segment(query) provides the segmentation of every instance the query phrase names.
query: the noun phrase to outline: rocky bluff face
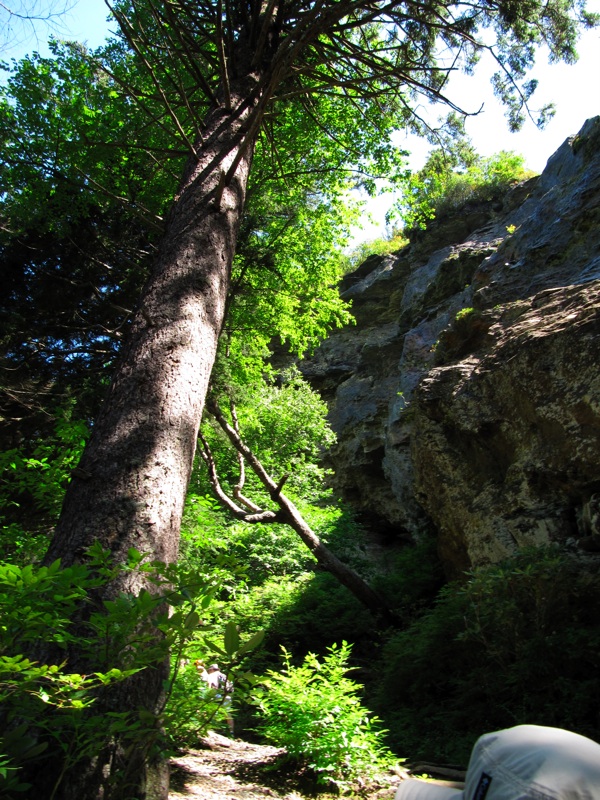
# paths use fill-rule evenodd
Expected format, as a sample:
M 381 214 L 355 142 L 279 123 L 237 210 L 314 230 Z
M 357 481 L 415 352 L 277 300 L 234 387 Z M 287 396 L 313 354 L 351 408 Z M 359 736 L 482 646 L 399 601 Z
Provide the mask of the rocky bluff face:
M 395 255 L 370 258 L 341 284 L 342 295 L 352 300 L 357 325 L 334 333 L 301 370 L 330 403 L 330 419 L 339 441 L 330 455 L 338 491 L 391 535 L 415 539 L 433 530 L 449 577 L 471 567 L 500 560 L 525 546 L 567 541 L 576 553 L 600 550 L 600 116 L 588 121 L 578 135 L 566 141 L 549 161 L 542 175 L 511 190 L 501 207 L 464 208 L 455 217 L 435 223 L 421 238 Z

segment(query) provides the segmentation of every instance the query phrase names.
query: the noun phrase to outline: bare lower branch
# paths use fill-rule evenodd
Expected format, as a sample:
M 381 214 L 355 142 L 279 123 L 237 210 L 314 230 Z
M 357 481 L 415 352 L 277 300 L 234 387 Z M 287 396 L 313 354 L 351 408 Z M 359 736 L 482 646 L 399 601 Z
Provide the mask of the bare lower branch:
M 227 436 L 235 449 L 241 453 L 279 508 L 278 513 L 272 512 L 273 517 L 268 516 L 268 522 L 275 521 L 289 525 L 298 535 L 313 554 L 322 568 L 332 574 L 362 603 L 377 616 L 383 618 L 387 624 L 398 624 L 395 616 L 386 603 L 357 573 L 346 565 L 324 545 L 317 535 L 306 522 L 297 508 L 281 491 L 288 475 L 276 483 L 253 452 L 243 441 L 236 430 L 227 420 L 215 400 L 208 398 L 206 406 Z M 247 515 L 244 520 L 249 522 L 264 521 L 257 516 Z M 228 498 L 227 508 L 234 503 Z
M 247 497 L 242 494 L 245 482 L 245 462 L 242 454 L 236 450 L 236 454 L 238 463 L 239 477 L 238 481 L 233 490 L 233 494 L 234 498 L 249 510 L 256 513 L 260 513 L 262 509 Z M 235 406 L 232 401 L 231 408 L 232 420 L 236 431 L 240 436 L 239 423 L 236 412 Z

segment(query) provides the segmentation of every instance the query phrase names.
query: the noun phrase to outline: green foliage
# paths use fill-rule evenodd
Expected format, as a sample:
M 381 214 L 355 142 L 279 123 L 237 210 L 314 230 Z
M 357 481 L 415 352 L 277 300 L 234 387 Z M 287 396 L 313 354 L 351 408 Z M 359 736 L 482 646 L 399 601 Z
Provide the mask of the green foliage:
M 244 554 L 235 553 L 230 544 L 230 534 L 233 524 L 227 513 L 213 497 L 196 494 L 191 490 L 187 496 L 182 521 L 180 550 L 178 563 L 183 568 L 193 571 L 207 581 L 214 583 L 218 588 L 217 596 L 222 599 L 231 598 L 244 588 L 249 578 L 249 571 Z
M 281 645 L 299 658 L 309 652 L 325 653 L 326 648 L 342 638 L 353 641 L 359 659 L 372 658 L 374 621 L 369 612 L 334 578 L 326 572 L 315 571 L 314 559 L 297 535 L 282 525 L 259 526 L 228 522 L 213 499 L 190 496 L 182 532 L 182 553 L 185 563 L 196 566 L 204 575 L 212 574 L 219 587 L 206 618 L 207 623 L 217 630 L 227 622 L 233 622 L 250 635 L 265 630 L 264 647 L 248 656 L 243 668 L 256 674 L 275 667 Z M 317 505 L 302 503 L 302 512 L 311 526 L 337 555 L 370 580 L 374 575 L 373 566 L 363 548 L 364 533 L 351 514 L 327 498 Z M 181 672 L 173 690 L 187 702 L 188 713 L 179 716 L 177 742 L 189 727 L 188 746 L 197 745 L 196 720 L 199 712 L 186 698 L 197 697 L 194 673 L 188 669 Z M 236 732 L 256 731 L 256 719 L 236 684 L 234 699 Z M 205 652 L 199 648 L 200 658 Z
M 303 504 L 302 509 L 305 518 L 313 530 L 317 532 L 320 539 L 324 542 L 348 565 L 367 578 L 374 564 L 367 554 L 365 548 L 365 541 L 366 533 L 363 527 L 357 522 L 356 517 L 351 508 L 335 497 L 331 491 L 325 491 L 317 504 Z
M 343 174 L 321 175 L 317 181 L 314 174 L 292 181 L 274 180 L 269 165 L 270 148 L 266 149 L 260 140 L 250 181 L 249 196 L 233 267 L 228 312 L 223 338 L 220 366 L 227 352 L 227 373 L 233 373 L 238 383 L 248 384 L 261 378 L 275 343 L 285 346 L 291 353 L 302 355 L 316 346 L 331 329 L 347 323 L 350 317 L 346 304 L 340 298 L 336 286 L 344 266 L 343 251 L 355 213 L 344 201 L 343 192 L 347 179 Z M 306 121 L 298 119 L 297 110 L 280 121 L 279 134 L 293 149 Z M 312 131 L 322 143 L 318 158 L 326 158 L 328 148 L 327 137 Z M 292 173 L 299 166 L 292 162 L 297 151 L 291 149 L 286 166 Z
M 217 697 L 215 690 L 207 690 L 193 662 L 174 665 L 173 669 L 178 668 L 176 679 L 173 683 L 169 703 L 164 714 L 168 744 L 174 749 L 191 748 L 197 747 L 209 728 L 221 729 L 224 725 L 228 711 L 224 707 L 223 700 Z M 212 654 L 211 661 L 216 658 Z
M 216 607 L 220 617 L 238 621 L 245 630 L 267 629 L 266 647 L 261 653 L 261 660 L 269 659 L 282 643 L 297 654 L 316 648 L 321 651 L 341 637 L 370 640 L 374 623 L 373 618 L 348 591 L 330 575 L 317 569 L 314 556 L 289 526 L 279 524 L 259 525 L 230 521 L 215 499 L 193 493 L 188 496 L 182 531 L 182 559 L 205 574 L 215 575 L 220 587 Z M 271 389 L 251 395 L 268 401 L 266 405 L 240 407 L 240 417 L 245 416 L 252 440 L 261 456 L 280 475 L 286 465 L 295 469 L 289 481 L 297 506 L 310 527 L 335 554 L 367 580 L 372 580 L 378 571 L 364 548 L 365 533 L 350 511 L 333 498 L 331 491 L 325 489 L 317 467 L 310 461 L 318 455 L 314 440 L 323 433 L 326 438 L 331 435 L 323 425 L 323 406 L 311 392 L 303 409 L 294 405 L 296 396 L 289 401 L 284 386 L 273 391 L 278 396 L 275 410 L 270 405 Z M 215 429 L 211 445 L 220 461 L 222 481 L 230 486 L 238 478 L 229 449 L 218 450 L 221 442 Z M 192 481 L 194 492 L 209 490 L 199 469 Z M 252 497 L 261 496 L 248 476 L 247 482 L 253 489 Z M 310 460 L 297 457 L 304 448 L 310 455 Z
M 0 785 L 0 793 L 3 798 L 9 798 L 24 793 L 30 788 L 30 784 L 22 781 L 19 774 L 22 764 L 34 761 L 46 750 L 48 744 L 37 742 L 28 732 L 27 723 L 23 723 L 3 733 L 0 737 Z
M 466 318 L 474 313 L 475 309 L 471 307 L 467 307 L 458 311 L 455 316 L 455 320 L 458 321 Z
M 125 102 L 82 46 L 53 42 L 53 56 L 45 59 L 35 54 L 14 65 L 5 85 L 0 87 L 1 197 L 0 261 L 6 290 L 2 311 L 3 334 L 0 343 L 0 356 L 4 368 L 0 400 L 6 423 L 1 431 L 8 439 L 15 430 L 26 440 L 47 431 L 53 410 L 68 397 L 76 399 L 76 418 L 88 418 L 96 414 L 105 380 L 147 272 L 150 254 L 157 237 L 157 218 L 165 211 L 178 179 L 152 156 L 153 149 L 165 145 L 163 127 L 143 125 L 145 118 L 133 104 Z M 127 142 L 127 154 L 118 149 Z
M 410 624 L 432 601 L 445 582 L 441 563 L 438 556 L 436 539 L 431 536 L 424 536 L 416 545 L 408 545 L 390 553 L 386 560 L 385 569 L 374 576 L 373 587 L 388 599 L 389 604 L 406 623 Z
M 88 427 L 84 422 L 71 419 L 71 407 L 59 410 L 52 435 L 0 453 L 0 542 L 0 557 L 26 561 L 41 554 L 47 545 L 46 535 L 49 527 L 56 519 L 60 510 L 64 492 L 72 470 L 76 467 L 88 435 Z
M 259 587 L 271 579 L 299 578 L 313 571 L 317 562 L 306 546 L 289 526 L 281 524 L 258 525 L 227 521 L 224 514 L 219 515 L 220 527 L 215 528 L 209 541 L 204 523 L 206 511 L 200 507 L 200 516 L 192 520 L 197 511 L 186 514 L 186 524 L 182 534 L 185 554 L 196 563 L 206 558 L 211 570 L 219 569 L 219 563 L 227 566 L 219 580 L 223 595 L 230 599 L 245 588 Z M 320 539 L 333 549 L 340 559 L 367 578 L 374 567 L 361 546 L 365 533 L 355 521 L 350 511 L 338 506 L 321 486 L 319 505 L 303 500 L 298 500 L 298 506 L 304 518 Z M 193 553 L 188 549 L 188 543 L 194 535 L 196 544 Z M 188 505 L 197 510 L 200 503 L 194 503 L 194 498 L 188 498 Z
M 5 225 L 0 232 L 0 257 L 8 298 L 3 314 L 6 331 L 0 344 L 0 356 L 6 363 L 5 381 L 8 392 L 1 400 L 15 429 L 24 416 L 43 426 L 48 394 L 54 403 L 71 390 L 79 405 L 78 416 L 95 416 L 107 377 L 135 306 L 168 208 L 176 191 L 188 144 L 196 135 L 203 102 L 195 95 L 192 106 L 177 92 L 170 109 L 177 114 L 181 128 L 162 122 L 163 112 L 147 69 L 137 70 L 124 42 L 114 41 L 94 54 L 72 43 L 54 43 L 52 59 L 33 55 L 16 64 L 5 87 L 0 87 L 0 138 L 3 144 L 0 172 L 5 191 L 0 200 Z M 344 202 L 351 173 L 341 167 L 346 143 L 330 136 L 298 102 L 288 101 L 257 144 L 231 282 L 220 362 L 226 375 L 234 374 L 238 383 L 251 383 L 267 371 L 271 344 L 278 339 L 297 354 L 315 346 L 327 331 L 346 322 L 350 315 L 334 287 L 342 269 L 342 253 L 355 212 Z M 377 124 L 342 102 L 329 120 L 344 128 L 344 135 L 356 145 L 366 168 L 383 159 L 390 173 L 396 150 L 376 147 L 380 128 L 391 128 L 392 115 Z M 162 58 L 153 66 L 171 86 Z M 336 161 L 336 169 L 322 169 L 325 161 Z M 279 151 L 272 151 L 275 128 Z M 324 115 L 332 104 L 322 99 Z
M 57 643 L 64 647 L 69 641 L 70 619 L 79 603 L 87 596 L 87 592 L 98 585 L 98 580 L 94 578 L 87 567 L 78 564 L 62 570 L 58 561 L 48 567 L 18 566 L 6 563 L 0 563 L 0 608 L 2 620 L 0 627 L 0 651 L 3 657 L 8 657 L 8 653 L 25 649 L 33 642 L 40 640 Z
M 69 645 L 78 643 L 88 650 L 92 642 L 76 635 L 72 620 L 80 603 L 106 579 L 94 576 L 94 568 L 78 565 L 63 570 L 56 561 L 52 566 L 36 568 L 29 566 L 23 568 L 0 562 L 0 700 L 7 732 L 0 743 L 0 750 L 11 757 L 11 767 L 0 783 L 6 791 L 15 791 L 16 770 L 45 751 L 49 742 L 42 740 L 39 747 L 32 748 L 30 730 L 41 730 L 51 737 L 59 740 L 62 748 L 69 747 L 76 731 L 79 744 L 81 732 L 81 714 L 93 703 L 95 691 L 104 685 L 123 680 L 138 670 L 122 670 L 117 667 L 84 675 L 70 671 L 66 663 L 42 663 L 26 656 L 43 642 L 45 647 L 55 645 L 58 653 L 65 653 Z M 15 729 L 14 720 L 26 720 Z M 101 567 L 100 562 L 93 562 L 94 567 Z M 100 740 L 96 731 L 95 743 Z
M 174 21 L 171 5 L 122 0 L 116 7 L 131 17 L 137 38 L 135 52 L 122 36 L 94 55 L 74 44 L 55 44 L 53 59 L 28 58 L 14 68 L 0 101 L 0 138 L 2 142 L 0 254 L 8 299 L 1 353 L 7 385 L 2 409 L 8 479 L 2 494 L 22 518 L 6 518 L 6 552 L 23 560 L 42 549 L 26 540 L 32 525 L 23 519 L 29 507 L 51 522 L 79 445 L 47 437 L 46 408 L 56 408 L 56 395 L 77 397 L 79 418 L 93 417 L 182 172 L 222 73 L 215 43 L 216 4 L 182 4 Z M 437 94 L 445 80 L 434 50 L 439 34 L 470 69 L 477 60 L 476 34 L 480 23 L 500 33 L 499 56 L 509 72 L 496 80 L 496 90 L 510 104 L 513 124 L 519 123 L 519 80 L 533 61 L 533 43 L 546 37 L 554 57 L 572 58 L 576 34 L 574 3 L 528 4 L 525 14 L 510 3 L 467 6 L 444 32 L 436 9 L 420 6 L 404 41 L 387 33 L 395 26 L 388 6 L 384 25 L 373 20 L 371 4 L 355 5 L 351 24 L 303 39 L 290 81 L 264 94 L 273 100 L 257 145 L 235 265 L 215 389 L 234 395 L 245 435 L 270 470 L 290 473 L 289 488 L 305 501 L 324 502 L 323 471 L 314 466 L 320 449 L 330 442 L 322 411 L 299 381 L 248 390 L 271 371 L 268 362 L 276 338 L 297 354 L 311 348 L 332 327 L 348 321 L 348 312 L 333 288 L 343 266 L 342 249 L 352 217 L 340 201 L 353 179 L 372 192 L 378 176 L 404 177 L 403 155 L 389 144 L 393 128 L 411 123 L 417 85 L 404 70 L 409 64 L 424 94 Z M 255 638 L 243 643 L 232 619 L 216 622 L 215 597 L 222 617 L 225 597 L 242 598 L 245 583 L 257 612 L 278 594 L 303 646 L 312 632 L 321 645 L 344 623 L 358 633 L 369 625 L 327 575 L 304 576 L 305 558 L 280 529 L 257 541 L 254 529 L 223 525 L 219 511 L 206 500 L 207 488 L 198 481 L 195 506 L 202 511 L 186 530 L 184 564 L 200 567 L 200 578 L 144 561 L 134 552 L 125 568 L 139 570 L 153 588 L 132 597 L 119 594 L 99 607 L 93 601 L 96 580 L 110 581 L 116 574 L 104 555 L 96 551 L 88 572 L 5 568 L 6 650 L 2 683 L 11 724 L 23 715 L 66 751 L 68 764 L 96 751 L 111 736 L 145 752 L 162 745 L 159 729 L 165 717 L 150 711 L 94 716 L 98 686 L 157 669 L 171 647 L 174 668 L 166 694 L 177 701 L 168 726 L 174 742 L 191 740 L 207 716 L 193 709 L 193 671 L 179 668 L 186 655 L 211 654 L 241 670 Z M 414 197 L 416 223 L 471 194 L 474 163 L 465 164 L 467 179 L 438 180 L 439 165 L 432 163 Z M 83 676 L 61 663 L 36 663 L 26 654 L 43 637 L 65 657 L 73 650 L 92 666 Z M 6 756 L 36 757 L 18 726 L 12 744 L 4 739 Z M 343 528 L 328 510 L 308 512 L 332 537 Z M 236 481 L 218 434 L 211 434 L 226 484 Z M 358 706 L 350 704 L 346 715 L 362 733 L 371 730 Z M 479 166 L 490 186 L 507 180 L 502 168 Z M 239 48 L 244 38 L 232 27 L 224 45 Z M 329 760 L 340 757 L 339 740 L 331 733 Z M 6 781 L 14 779 L 11 761 L 3 761 L 0 773 Z M 469 632 L 474 647 L 486 648 L 478 628 Z M 234 26 L 246 13 L 227 13 L 223 24 Z M 232 76 L 237 72 L 236 52 L 226 54 Z M 337 62 L 332 44 L 349 48 Z M 14 446 L 24 434 L 28 445 L 17 453 Z M 365 46 L 366 60 L 355 58 L 356 48 Z M 294 24 L 280 40 L 288 47 Z M 372 63 L 383 68 L 379 76 L 370 73 Z M 358 565 L 361 553 L 346 545 Z M 243 672 L 236 683 L 253 683 Z M 30 431 L 21 419 L 36 420 Z M 252 634 L 259 623 L 252 610 Z M 214 697 L 206 708 L 220 708 Z
M 462 150 L 448 152 L 441 149 L 432 151 L 423 169 L 410 177 L 406 191 L 395 213 L 401 217 L 406 230 L 426 227 L 428 221 L 445 215 L 459 209 L 468 203 L 474 204 L 487 202 L 502 196 L 512 184 L 530 177 L 534 174 L 525 168 L 522 156 L 504 151 L 487 158 L 476 155 L 470 145 L 464 144 Z
M 278 480 L 284 475 L 288 475 L 285 492 L 291 497 L 302 498 L 304 502 L 314 502 L 324 495 L 325 470 L 317 465 L 322 452 L 336 439 L 326 420 L 327 406 L 293 368 L 282 374 L 277 382 L 271 378 L 248 384 L 229 384 L 224 399 L 227 404 L 229 395 L 233 397 L 242 438 L 259 459 L 267 471 Z M 239 479 L 237 455 L 219 426 L 209 418 L 204 422 L 202 431 L 208 442 L 216 462 L 221 484 L 230 492 Z M 258 479 L 247 468 L 245 492 L 257 502 L 269 506 L 269 499 Z M 204 474 L 203 464 L 198 462 L 192 481 L 193 490 L 200 494 L 212 490 Z M 215 388 L 224 388 L 220 382 L 217 372 Z
M 239 706 L 249 697 L 258 679 L 247 667 L 248 656 L 261 645 L 265 632 L 259 629 L 243 640 L 238 631 L 238 622 L 230 620 L 224 625 L 218 626 L 223 638 L 217 640 L 214 632 L 210 637 L 205 633 L 193 639 L 186 659 L 173 660 L 172 672 L 173 676 L 168 703 L 164 715 L 167 739 L 172 748 L 196 747 L 209 728 L 226 728 L 227 723 L 233 713 L 232 702 Z M 232 688 L 230 695 L 220 689 L 212 689 L 203 681 L 195 664 L 196 659 L 206 665 L 216 660 Z
M 402 233 L 395 233 L 388 237 L 381 237 L 362 242 L 353 248 L 347 255 L 347 260 L 344 272 L 347 273 L 352 272 L 360 266 L 369 256 L 376 255 L 386 255 L 397 252 L 407 245 L 408 240 Z
M 213 606 L 215 620 L 235 620 L 245 631 L 254 632 L 262 629 L 266 631 L 265 647 L 261 651 L 258 664 L 253 662 L 253 670 L 262 670 L 266 662 L 272 663 L 282 643 L 296 654 L 316 649 L 320 652 L 341 637 L 366 642 L 372 639 L 373 619 L 357 600 L 328 573 L 315 571 L 315 559 L 299 538 L 287 525 L 260 526 L 228 521 L 214 500 L 191 495 L 188 499 L 182 532 L 182 562 L 210 577 L 219 585 Z M 317 505 L 303 502 L 300 509 L 308 523 L 337 555 L 367 579 L 375 577 L 373 565 L 363 549 L 364 532 L 350 513 L 327 497 Z
M 176 745 L 185 734 L 179 731 L 184 718 L 187 734 L 193 728 L 196 738 L 222 713 L 223 700 L 209 692 L 190 715 L 192 696 L 184 694 L 187 685 L 178 680 L 178 664 L 192 654 L 203 653 L 223 659 L 224 668 L 234 677 L 241 693 L 253 684 L 253 676 L 239 666 L 251 651 L 260 644 L 263 634 L 259 630 L 243 642 L 233 622 L 218 631 L 205 623 L 216 587 L 185 570 L 157 562 L 147 563 L 142 554 L 131 550 L 127 565 L 112 566 L 108 552 L 96 546 L 89 551 L 89 562 L 62 569 L 58 561 L 48 567 L 22 567 L 0 562 L 0 697 L 5 731 L 0 741 L 0 754 L 5 754 L 0 774 L 0 791 L 19 791 L 18 769 L 35 759 L 40 760 L 57 748 L 65 755 L 65 768 L 71 768 L 82 758 L 97 751 L 116 738 L 127 747 L 142 749 L 165 748 L 160 726 L 168 726 L 167 740 Z M 103 687 L 131 679 L 141 671 L 159 669 L 171 652 L 174 668 L 165 689 L 166 705 L 157 711 L 140 709 L 135 712 L 94 712 Z M 121 570 L 137 570 L 155 590 L 141 589 L 137 596 L 121 594 L 99 606 L 94 600 L 94 592 L 114 579 Z M 69 659 L 75 651 L 78 665 L 86 664 L 86 674 L 69 669 Z M 62 774 L 54 776 L 55 790 L 62 779 Z M 50 657 L 36 660 L 31 654 L 45 654 Z
M 266 632 L 265 648 L 260 655 L 260 664 L 254 664 L 253 669 L 259 672 L 265 665 L 272 666 L 280 645 L 293 652 L 295 657 L 300 657 L 311 651 L 322 655 L 340 636 L 352 641 L 356 656 L 363 659 L 372 652 L 375 624 L 371 614 L 328 572 L 307 573 L 293 580 L 284 578 L 272 579 L 251 591 L 244 600 L 240 599 L 230 611 L 243 621 L 244 627 L 250 629 L 253 617 L 255 627 L 262 622 Z
M 285 577 L 298 577 L 314 567 L 315 559 L 293 530 L 285 525 L 276 525 L 260 526 L 238 523 L 230 526 L 228 540 L 229 552 L 245 565 L 249 586 L 261 584 L 272 576 Z
M 292 666 L 290 654 L 283 648 L 284 663 L 283 672 L 270 671 L 255 694 L 262 721 L 262 728 L 266 737 L 278 746 L 285 747 L 289 756 L 305 763 L 316 772 L 318 783 L 342 786 L 358 778 L 371 777 L 390 763 L 391 759 L 382 742 L 384 731 L 378 726 L 379 720 L 368 712 L 362 705 L 359 697 L 362 687 L 347 677 L 351 647 L 345 642 L 338 646 L 332 644 L 323 660 L 309 652 L 300 666 Z
M 170 138 L 162 125 L 145 125 L 146 115 L 136 103 L 127 102 L 116 84 L 86 49 L 74 43 L 53 41 L 52 57 L 44 58 L 35 53 L 16 64 L 1 92 L 0 119 L 3 147 L 3 174 L 12 187 L 10 197 L 3 199 L 7 216 L 24 229 L 33 221 L 42 221 L 45 230 L 72 230 L 80 218 L 85 218 L 90 208 L 106 208 L 117 198 L 130 203 L 141 217 L 149 221 L 164 212 L 176 187 L 176 175 L 149 155 L 155 147 L 166 146 Z M 125 72 L 132 63 L 126 56 L 117 58 L 116 51 L 109 46 L 105 64 Z M 50 212 L 43 220 L 39 220 L 39 210 L 50 199 Z M 31 141 L 23 138 L 32 130 L 37 134 Z M 184 161 L 180 154 L 178 160 L 180 169 Z
M 456 583 L 443 589 L 435 606 L 421 615 L 403 632 L 393 637 L 385 648 L 382 661 L 382 681 L 377 706 L 384 710 L 394 746 L 414 755 L 466 763 L 471 746 L 481 732 L 525 722 L 564 727 L 598 739 L 600 626 L 593 612 L 600 596 L 599 575 L 585 572 L 556 548 L 529 550 L 497 566 L 482 568 L 469 575 L 466 583 Z
M 315 576 L 305 572 L 295 576 L 276 575 L 266 579 L 246 592 L 240 594 L 229 608 L 223 610 L 223 614 L 228 614 L 237 619 L 245 630 L 266 629 L 268 649 L 262 651 L 261 655 L 267 659 L 279 656 L 279 643 L 284 641 L 282 637 L 288 636 L 293 640 L 296 627 L 292 621 L 288 626 L 288 622 L 293 615 L 297 604 L 305 594 Z M 286 639 L 288 646 L 292 646 L 289 639 Z
M 323 451 L 335 441 L 335 436 L 326 420 L 327 408 L 326 404 L 301 376 L 296 369 L 290 369 L 279 377 L 279 384 L 263 384 L 253 388 L 245 387 L 243 391 L 244 404 L 237 407 L 238 418 L 244 439 L 255 452 L 267 470 L 277 475 L 290 474 L 286 489 L 287 493 L 292 488 L 305 502 L 316 499 L 323 494 L 324 470 L 316 466 Z

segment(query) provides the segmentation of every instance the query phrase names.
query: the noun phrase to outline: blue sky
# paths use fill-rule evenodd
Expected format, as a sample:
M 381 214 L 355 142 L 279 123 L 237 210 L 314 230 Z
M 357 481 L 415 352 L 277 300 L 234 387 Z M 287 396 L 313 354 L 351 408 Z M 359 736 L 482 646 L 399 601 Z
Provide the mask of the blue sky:
M 503 109 L 493 95 L 489 79 L 494 70 L 492 64 L 483 60 L 478 67 L 476 76 L 457 75 L 449 85 L 467 111 L 476 111 L 483 101 L 483 112 L 466 120 L 467 130 L 481 155 L 491 155 L 501 150 L 513 150 L 524 155 L 530 168 L 541 172 L 547 160 L 567 137 L 578 132 L 585 120 L 600 113 L 600 29 L 583 32 L 578 47 L 580 58 L 575 65 L 549 64 L 547 52 L 540 51 L 531 75 L 540 81 L 532 100 L 532 108 L 539 108 L 549 101 L 556 105 L 556 114 L 543 132 L 537 129 L 533 122 L 528 120 L 521 131 L 515 134 L 508 130 Z M 600 12 L 600 0 L 589 4 L 590 9 Z
M 467 120 L 467 131 L 479 154 L 490 155 L 501 150 L 513 150 L 523 155 L 528 167 L 538 172 L 542 171 L 547 160 L 566 138 L 577 133 L 587 118 L 600 114 L 600 28 L 583 34 L 578 47 L 580 58 L 577 64 L 571 66 L 562 64 L 549 65 L 546 54 L 540 52 L 532 77 L 539 78 L 539 86 L 534 97 L 534 109 L 550 101 L 555 103 L 557 110 L 555 116 L 544 131 L 539 131 L 531 121 L 527 121 L 520 133 L 511 134 L 508 130 L 502 109 L 493 96 L 489 81 L 492 70 L 480 65 L 475 76 L 458 75 L 450 84 L 450 96 L 467 111 L 475 111 L 483 104 L 483 112 Z M 94 47 L 102 43 L 113 26 L 106 21 L 108 11 L 103 0 L 71 0 L 71 11 L 59 19 L 54 33 L 57 37 L 76 39 Z M 14 31 L 15 46 L 5 48 L 3 58 L 19 58 L 33 50 L 45 51 L 44 43 L 48 37 L 48 29 L 42 25 L 37 27 L 37 39 L 30 27 Z M 418 169 L 423 163 L 427 154 L 426 143 L 399 133 L 397 140 L 398 145 L 412 152 L 411 166 Z M 378 220 L 375 226 L 370 226 L 360 237 L 381 234 L 383 217 L 390 200 L 385 198 L 370 205 L 371 211 Z M 600 0 L 588 0 L 588 10 L 600 12 Z

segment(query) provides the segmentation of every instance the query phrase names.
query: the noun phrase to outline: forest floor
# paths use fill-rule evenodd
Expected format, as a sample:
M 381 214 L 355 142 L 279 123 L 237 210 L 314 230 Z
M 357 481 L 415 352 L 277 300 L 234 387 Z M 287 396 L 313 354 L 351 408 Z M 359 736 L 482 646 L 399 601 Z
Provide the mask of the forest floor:
M 307 800 L 339 800 L 340 795 L 315 793 L 314 784 L 304 775 L 288 768 L 275 766 L 284 751 L 275 747 L 230 739 L 215 733 L 210 733 L 203 741 L 203 749 L 191 750 L 171 760 L 171 784 L 169 800 Z M 379 783 L 357 788 L 350 796 L 372 800 L 392 800 L 403 772 L 400 768 L 397 773 L 391 773 Z

